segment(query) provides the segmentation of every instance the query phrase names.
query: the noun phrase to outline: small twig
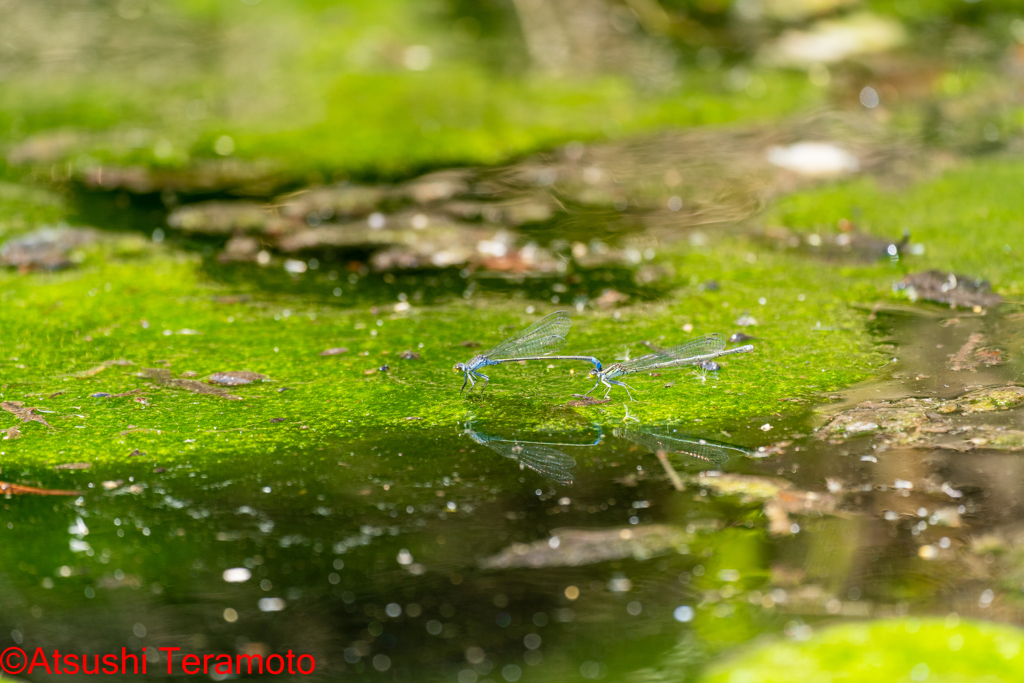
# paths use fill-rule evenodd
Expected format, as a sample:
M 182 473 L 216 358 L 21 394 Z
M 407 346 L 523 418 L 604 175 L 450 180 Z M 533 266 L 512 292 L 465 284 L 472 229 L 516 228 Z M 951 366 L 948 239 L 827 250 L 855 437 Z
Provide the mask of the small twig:
M 673 486 L 676 490 L 680 492 L 684 490 L 683 482 L 672 466 L 668 459 L 666 452 L 658 450 L 656 454 Z

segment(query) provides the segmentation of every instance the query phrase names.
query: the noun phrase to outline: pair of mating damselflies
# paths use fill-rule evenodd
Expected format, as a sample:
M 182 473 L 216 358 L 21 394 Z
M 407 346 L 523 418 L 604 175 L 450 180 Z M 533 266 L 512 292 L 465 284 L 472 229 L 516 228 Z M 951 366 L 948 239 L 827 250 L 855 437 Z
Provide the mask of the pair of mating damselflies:
M 660 349 L 641 357 L 604 367 L 597 357 L 581 355 L 552 355 L 566 346 L 565 337 L 571 326 L 571 319 L 567 311 L 558 311 L 539 320 L 518 334 L 506 340 L 486 353 L 477 355 L 468 362 L 455 364 L 453 371 L 464 373 L 463 392 L 469 384 L 471 391 L 478 379 L 483 379 L 485 388 L 490 378 L 479 371 L 485 367 L 512 362 L 535 360 L 578 360 L 594 364 L 588 376 L 596 380 L 595 385 L 585 394 L 589 394 L 603 384 L 607 387 L 606 399 L 613 386 L 623 386 L 632 401 L 631 388 L 618 378 L 643 372 L 706 364 L 721 356 L 752 351 L 754 346 L 748 345 L 726 350 L 726 340 L 720 333 L 711 334 L 665 349 Z

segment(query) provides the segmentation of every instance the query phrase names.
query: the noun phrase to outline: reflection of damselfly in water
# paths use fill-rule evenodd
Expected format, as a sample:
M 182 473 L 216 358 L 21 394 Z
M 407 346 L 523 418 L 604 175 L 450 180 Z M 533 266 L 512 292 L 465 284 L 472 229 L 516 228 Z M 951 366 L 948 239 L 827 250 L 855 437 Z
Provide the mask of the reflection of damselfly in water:
M 654 453 L 672 453 L 686 455 L 720 467 L 728 461 L 731 454 L 750 455 L 752 451 L 741 446 L 707 439 L 682 433 L 672 426 L 638 426 L 616 428 L 613 433 L 617 437 L 632 441 Z
M 731 454 L 751 455 L 752 451 L 740 446 L 680 433 L 677 429 L 671 426 L 639 426 L 635 427 L 621 427 L 613 431 L 615 436 L 634 442 L 656 455 L 676 491 L 682 491 L 685 487 L 683 481 L 675 470 L 668 458 L 668 454 L 682 454 L 712 465 L 720 470 L 729 459 Z
M 463 433 L 479 444 L 485 446 L 503 456 L 518 462 L 521 469 L 530 469 L 546 478 L 567 486 L 573 482 L 573 473 L 576 463 L 574 458 L 550 446 L 568 446 L 573 447 L 594 446 L 601 442 L 603 435 L 599 431 L 595 440 L 591 442 L 577 443 L 549 441 L 531 441 L 511 439 L 501 439 L 486 435 L 475 429 L 472 422 L 467 422 Z

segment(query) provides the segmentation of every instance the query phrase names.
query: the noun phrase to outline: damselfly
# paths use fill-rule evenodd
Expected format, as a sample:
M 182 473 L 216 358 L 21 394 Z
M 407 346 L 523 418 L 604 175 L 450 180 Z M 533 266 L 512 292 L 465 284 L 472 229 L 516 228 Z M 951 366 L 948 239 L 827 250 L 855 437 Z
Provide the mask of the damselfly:
M 647 355 L 627 361 L 613 364 L 604 369 L 597 367 L 591 370 L 589 376 L 596 379 L 596 383 L 586 394 L 590 393 L 603 384 L 608 387 L 605 398 L 609 395 L 611 388 L 615 385 L 624 387 L 631 400 L 630 387 L 616 378 L 647 371 L 673 369 L 679 367 L 696 365 L 701 366 L 714 359 L 728 354 L 751 352 L 754 347 L 749 345 L 727 350 L 725 338 L 720 334 L 715 333 L 665 349 L 659 349 Z
M 567 311 L 557 311 L 539 320 L 515 336 L 506 340 L 486 353 L 478 355 L 466 363 L 456 363 L 453 368 L 455 373 L 463 372 L 465 379 L 461 394 L 469 383 L 471 391 L 475 384 L 475 378 L 484 380 L 486 386 L 490 378 L 478 371 L 483 367 L 511 362 L 531 360 L 578 360 L 591 362 L 597 371 L 602 370 L 602 364 L 597 358 L 590 356 L 556 356 L 548 355 L 562 349 L 566 343 L 565 337 L 571 325 L 571 319 Z

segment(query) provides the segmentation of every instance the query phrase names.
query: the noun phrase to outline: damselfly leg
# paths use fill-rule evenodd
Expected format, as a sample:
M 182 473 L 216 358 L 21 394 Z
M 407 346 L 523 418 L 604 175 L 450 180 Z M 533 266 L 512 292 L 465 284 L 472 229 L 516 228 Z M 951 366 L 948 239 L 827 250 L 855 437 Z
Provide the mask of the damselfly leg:
M 604 397 L 606 400 L 610 393 L 611 389 L 613 385 L 622 386 L 626 390 L 629 397 L 631 401 L 635 400 L 632 396 L 630 392 L 631 387 L 625 383 L 614 380 L 605 380 L 604 382 L 608 388 Z

